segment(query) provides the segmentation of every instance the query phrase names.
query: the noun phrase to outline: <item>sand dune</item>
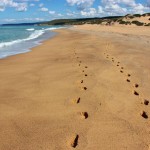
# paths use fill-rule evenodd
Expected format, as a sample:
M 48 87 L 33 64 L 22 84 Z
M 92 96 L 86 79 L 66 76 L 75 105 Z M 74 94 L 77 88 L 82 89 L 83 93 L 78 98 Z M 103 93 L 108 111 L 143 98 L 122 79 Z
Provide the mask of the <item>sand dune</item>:
M 82 150 L 126 150 L 148 150 L 150 142 L 150 123 L 149 119 L 150 109 L 149 101 L 150 97 L 149 91 L 150 87 L 150 52 L 149 48 L 150 40 L 147 28 L 142 27 L 139 33 L 136 29 L 124 29 L 118 28 L 118 30 L 111 27 L 101 28 L 94 26 L 85 25 L 69 29 L 58 30 L 58 35 L 52 39 L 46 41 L 41 45 L 35 48 L 30 52 L 25 54 L 21 54 L 0 60 L 0 84 L 0 123 L 0 150 L 69 150 L 73 149 Z

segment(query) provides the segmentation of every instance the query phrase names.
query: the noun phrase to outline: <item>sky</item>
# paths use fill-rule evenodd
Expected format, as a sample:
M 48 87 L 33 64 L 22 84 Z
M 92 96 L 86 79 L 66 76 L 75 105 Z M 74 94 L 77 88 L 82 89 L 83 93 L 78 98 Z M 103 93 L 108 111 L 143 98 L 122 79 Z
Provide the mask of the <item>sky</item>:
M 32 22 L 47 21 L 55 19 L 70 18 L 96 17 L 113 16 L 118 15 L 133 14 L 138 13 L 142 14 L 145 13 L 150 12 L 150 0 L 0 0 L 0 23 L 13 23 Z

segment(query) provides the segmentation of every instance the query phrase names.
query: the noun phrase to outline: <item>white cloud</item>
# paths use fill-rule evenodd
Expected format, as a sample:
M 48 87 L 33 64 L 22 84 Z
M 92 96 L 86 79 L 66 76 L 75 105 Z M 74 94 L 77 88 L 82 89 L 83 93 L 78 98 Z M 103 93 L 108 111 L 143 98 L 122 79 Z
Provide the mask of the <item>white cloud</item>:
M 57 16 L 61 17 L 64 16 L 60 13 L 58 13 Z
M 32 3 L 31 2 L 30 7 L 34 7 L 36 5 Z
M 12 0 L 0 0 L 0 10 L 2 11 L 3 10 L 4 11 L 6 7 L 12 7 L 16 9 L 16 11 L 26 11 L 28 6 L 27 3 L 21 2 L 16 2 Z
M 127 13 L 127 9 L 122 7 L 117 4 L 109 5 L 111 4 L 105 6 L 104 11 L 109 13 L 109 15 L 115 15 L 122 14 L 126 14 Z
M 100 14 L 104 14 L 104 11 L 102 6 L 98 6 L 98 13 Z
M 27 4 L 25 3 L 21 3 L 17 5 L 19 6 L 16 7 L 16 11 L 20 11 L 19 12 L 23 11 L 27 11 Z
M 0 6 L 0 12 L 2 12 L 6 9 L 4 8 L 6 7 Z
M 38 7 L 43 7 L 45 5 L 42 3 L 38 5 L 40 6 Z
M 129 7 L 132 7 L 136 5 L 135 0 L 102 0 L 102 3 L 105 5 L 111 4 L 112 5 L 119 4 L 123 4 Z
M 16 19 L 3 19 L 2 21 L 6 23 L 11 23 L 16 22 Z
M 100 17 L 107 16 L 124 15 L 129 13 L 133 14 L 138 13 L 142 14 L 146 12 L 149 12 L 150 11 L 150 7 L 149 9 L 146 5 L 140 3 L 136 3 L 136 1 L 134 0 L 102 0 L 101 3 L 102 4 L 97 7 L 99 8 L 87 8 L 83 10 L 80 11 L 80 15 L 83 17 Z M 73 2 L 75 2 L 76 1 L 73 1 L 72 4 L 73 5 L 75 4 Z M 150 0 L 148 0 L 149 2 L 150 5 Z
M 42 18 L 23 18 L 21 19 L 6 19 L 0 20 L 1 22 L 8 23 L 15 23 L 28 22 L 37 22 L 44 21 L 44 19 Z
M 148 7 L 143 5 L 144 4 L 138 3 L 137 4 L 135 0 L 102 0 L 102 5 L 104 7 L 100 9 L 105 12 L 108 15 L 123 15 L 129 13 L 140 13 L 140 14 L 144 13 L 148 11 Z
M 95 0 L 66 0 L 68 4 L 72 6 L 76 5 L 78 9 L 83 10 L 92 6 Z
M 91 8 L 87 11 L 81 11 L 81 15 L 87 17 L 93 17 L 97 16 L 97 10 L 95 8 Z
M 48 11 L 50 12 L 48 13 L 52 15 L 56 13 L 55 11 Z
M 49 11 L 48 8 L 43 7 L 39 10 L 45 12 Z

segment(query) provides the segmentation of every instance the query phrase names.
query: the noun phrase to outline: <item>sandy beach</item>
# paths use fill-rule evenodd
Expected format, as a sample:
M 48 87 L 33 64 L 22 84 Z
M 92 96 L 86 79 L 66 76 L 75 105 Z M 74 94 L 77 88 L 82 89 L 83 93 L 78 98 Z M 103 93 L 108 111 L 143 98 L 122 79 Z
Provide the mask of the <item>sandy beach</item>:
M 83 25 L 70 28 L 57 30 L 57 36 L 46 41 L 38 47 L 33 48 L 31 52 L 16 55 L 0 60 L 0 118 L 0 150 L 70 150 L 74 149 L 81 150 L 150 150 L 150 122 L 149 118 L 150 112 L 150 54 L 150 27 L 127 27 L 88 25 Z

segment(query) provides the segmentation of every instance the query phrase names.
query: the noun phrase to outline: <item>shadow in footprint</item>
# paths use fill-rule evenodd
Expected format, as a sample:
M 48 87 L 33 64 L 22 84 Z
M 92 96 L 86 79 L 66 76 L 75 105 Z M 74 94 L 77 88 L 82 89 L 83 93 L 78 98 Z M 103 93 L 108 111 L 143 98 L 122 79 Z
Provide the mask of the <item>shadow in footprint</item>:
M 137 84 L 133 85 L 137 88 L 140 86 Z
M 88 113 L 86 112 L 81 112 L 80 114 L 83 119 L 87 119 L 88 117 Z
M 134 90 L 134 92 L 133 90 L 134 95 L 139 96 L 139 93 L 138 92 Z
M 143 118 L 148 119 L 148 116 L 146 112 L 145 111 L 141 111 L 141 113 L 140 113 Z
M 84 87 L 81 89 L 86 90 L 87 90 L 87 87 Z
M 122 72 L 124 71 L 120 70 L 121 73 L 124 73 Z
M 73 136 L 70 143 L 71 147 L 76 148 L 77 144 L 78 146 L 79 135 L 78 134 L 74 135 L 74 138 Z
M 128 79 L 125 81 L 130 82 L 132 82 Z
M 129 77 L 132 75 L 130 74 L 126 75 Z
M 80 83 L 83 83 L 83 80 L 81 80 Z
M 73 99 L 72 102 L 76 104 L 80 103 L 80 96 L 79 98 Z
M 149 105 L 149 101 L 145 99 L 144 100 L 142 103 L 142 104 L 147 105 Z
M 85 76 L 88 76 L 86 73 Z

